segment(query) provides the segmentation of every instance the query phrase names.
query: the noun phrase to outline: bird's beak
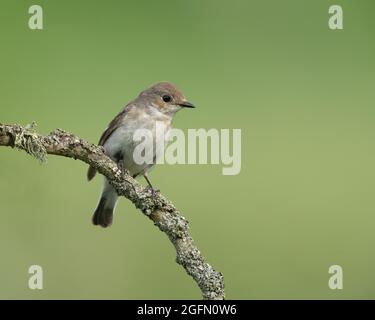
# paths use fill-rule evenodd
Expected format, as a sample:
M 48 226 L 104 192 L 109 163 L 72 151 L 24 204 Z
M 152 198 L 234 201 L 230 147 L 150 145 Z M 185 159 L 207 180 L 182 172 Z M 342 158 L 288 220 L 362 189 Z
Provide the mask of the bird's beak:
M 183 101 L 185 102 L 179 103 L 179 106 L 189 108 L 195 108 L 195 106 L 191 103 L 187 101 Z

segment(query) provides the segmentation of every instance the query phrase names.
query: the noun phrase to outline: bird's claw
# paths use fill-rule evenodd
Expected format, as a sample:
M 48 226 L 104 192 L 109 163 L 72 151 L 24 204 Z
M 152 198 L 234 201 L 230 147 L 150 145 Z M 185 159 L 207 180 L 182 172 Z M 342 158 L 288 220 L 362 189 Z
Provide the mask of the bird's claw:
M 120 171 L 123 172 L 124 167 L 122 162 L 121 161 L 117 163 L 117 166 Z
M 155 198 L 159 193 L 160 195 L 160 191 L 159 189 L 155 189 L 148 185 L 147 187 L 146 185 L 145 191 L 147 192 L 151 192 L 152 197 Z

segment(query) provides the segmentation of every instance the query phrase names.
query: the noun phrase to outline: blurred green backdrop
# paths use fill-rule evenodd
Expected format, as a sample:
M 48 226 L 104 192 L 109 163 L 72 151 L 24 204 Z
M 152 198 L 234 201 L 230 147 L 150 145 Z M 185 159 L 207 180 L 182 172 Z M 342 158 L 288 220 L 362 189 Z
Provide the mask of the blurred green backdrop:
M 242 172 L 236 176 L 223 176 L 218 165 L 198 165 L 160 166 L 151 173 L 152 182 L 168 196 L 189 220 L 193 237 L 208 261 L 225 275 L 227 298 L 249 299 L 270 298 L 375 298 L 375 206 L 374 137 L 375 5 L 373 0 L 302 1 L 220 0 L 100 1 L 2 0 L 0 14 L 1 57 L 0 66 L 0 122 L 26 124 L 37 120 L 39 132 L 46 133 L 60 127 L 96 143 L 102 131 L 118 111 L 141 90 L 158 81 L 167 80 L 175 83 L 198 108 L 180 112 L 174 123 L 178 128 L 242 128 Z M 42 298 L 167 299 L 201 298 L 196 285 L 175 262 L 174 249 L 164 235 L 159 231 L 125 199 L 120 199 L 113 227 L 105 230 L 92 226 L 90 219 L 101 189 L 101 178 L 89 183 L 85 179 L 86 167 L 82 162 L 51 156 L 46 166 L 15 150 L 0 148 L 0 298 L 38 299 Z M 344 31 L 333 31 L 328 28 L 328 9 L 331 4 L 341 4 L 344 10 Z M 38 3 L 44 8 L 44 31 L 28 30 L 28 7 Z M 28 290 L 28 267 L 37 263 L 44 268 L 44 290 Z M 334 264 L 342 265 L 344 272 L 344 289 L 333 291 L 328 288 L 328 267 Z

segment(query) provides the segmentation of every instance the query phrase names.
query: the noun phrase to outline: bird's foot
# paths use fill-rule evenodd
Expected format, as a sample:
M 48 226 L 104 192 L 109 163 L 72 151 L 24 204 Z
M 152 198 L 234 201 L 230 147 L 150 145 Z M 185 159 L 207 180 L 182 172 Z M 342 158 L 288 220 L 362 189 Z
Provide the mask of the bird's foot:
M 125 167 L 123 162 L 121 161 L 117 163 L 117 166 L 120 171 L 122 176 L 124 176 L 125 173 L 129 174 L 128 170 Z
M 159 193 L 160 195 L 160 191 L 159 189 L 155 189 L 153 188 L 149 185 L 145 187 L 145 191 L 147 192 L 151 192 L 152 198 L 155 198 Z
M 122 161 L 118 161 L 120 162 L 117 162 L 117 166 L 118 168 L 121 172 L 122 174 L 124 171 L 124 166 Z

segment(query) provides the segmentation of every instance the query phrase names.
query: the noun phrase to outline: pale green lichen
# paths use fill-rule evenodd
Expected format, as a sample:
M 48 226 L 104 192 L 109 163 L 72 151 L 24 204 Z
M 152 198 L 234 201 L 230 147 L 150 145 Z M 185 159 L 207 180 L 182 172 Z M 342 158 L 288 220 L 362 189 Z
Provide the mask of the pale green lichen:
M 32 123 L 22 128 L 20 132 L 15 135 L 15 139 L 14 146 L 19 149 L 23 150 L 38 160 L 42 163 L 47 162 L 47 153 L 45 148 L 38 135 L 35 131 L 36 123 L 32 121 Z

